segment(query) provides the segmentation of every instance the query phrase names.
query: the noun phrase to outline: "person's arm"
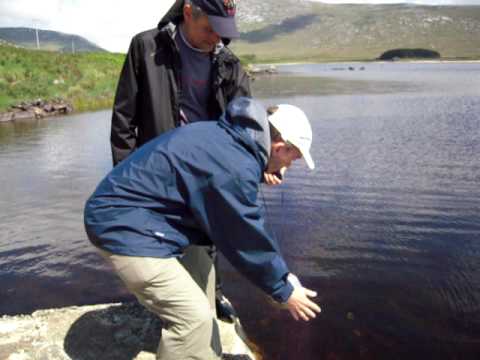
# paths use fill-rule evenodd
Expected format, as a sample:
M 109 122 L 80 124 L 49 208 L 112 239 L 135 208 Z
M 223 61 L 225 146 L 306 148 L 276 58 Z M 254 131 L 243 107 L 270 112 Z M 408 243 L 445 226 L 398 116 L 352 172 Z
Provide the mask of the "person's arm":
M 224 57 L 231 56 L 230 60 L 223 63 L 225 67 L 222 71 L 222 76 L 224 81 L 222 88 L 225 103 L 224 107 L 234 99 L 238 97 L 252 97 L 252 94 L 250 84 L 250 78 L 243 68 L 238 58 L 227 48 L 219 57 Z
M 244 70 L 242 66 L 239 61 L 236 65 L 236 86 L 234 91 L 229 101 L 230 101 L 237 97 L 252 97 L 250 77 Z
M 136 128 L 136 114 L 138 87 L 138 63 L 140 54 L 138 41 L 134 38 L 131 43 L 129 50 L 125 59 L 117 87 L 113 109 L 111 125 L 111 136 L 110 138 L 113 161 L 113 165 L 116 165 L 135 150 L 137 141 Z
M 217 176 L 201 191 L 192 196 L 198 196 L 202 199 L 193 199 L 192 203 L 199 204 L 194 209 L 194 215 L 217 247 L 235 268 L 279 303 L 285 304 L 295 318 L 309 319 L 318 308 L 308 297 L 312 295 L 312 291 L 302 287 L 298 287 L 287 279 L 289 275 L 289 270 L 279 250 L 277 242 L 266 232 L 262 210 L 257 202 L 258 186 L 258 174 L 251 174 L 250 179 L 225 176 Z

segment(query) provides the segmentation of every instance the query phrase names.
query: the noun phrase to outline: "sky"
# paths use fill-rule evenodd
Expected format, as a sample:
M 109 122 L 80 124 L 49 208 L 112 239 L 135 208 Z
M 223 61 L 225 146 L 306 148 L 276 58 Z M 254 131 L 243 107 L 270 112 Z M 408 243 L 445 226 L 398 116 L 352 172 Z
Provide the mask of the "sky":
M 57 31 L 79 35 L 110 51 L 126 53 L 131 38 L 138 32 L 155 27 L 162 16 L 175 0 L 139 0 L 133 1 L 107 0 L 0 0 L 0 27 L 29 27 Z M 361 3 L 380 4 L 405 2 L 424 5 L 480 5 L 480 0 L 344 0 L 310 0 L 333 4 L 348 3 L 363 4 Z

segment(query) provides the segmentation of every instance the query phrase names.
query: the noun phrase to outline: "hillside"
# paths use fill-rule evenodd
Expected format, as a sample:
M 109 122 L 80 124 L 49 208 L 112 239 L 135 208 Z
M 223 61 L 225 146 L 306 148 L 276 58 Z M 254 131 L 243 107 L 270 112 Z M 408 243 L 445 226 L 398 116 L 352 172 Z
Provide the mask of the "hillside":
M 111 106 L 115 89 L 124 59 L 124 55 L 107 53 L 86 53 L 68 54 L 56 52 L 30 50 L 9 45 L 0 41 L 0 112 L 6 110 L 9 105 L 15 105 L 22 101 L 29 101 L 40 98 L 45 99 L 62 98 L 73 104 L 75 110 L 102 108 Z
M 104 52 L 106 51 L 83 37 L 76 35 L 47 30 L 38 30 L 38 33 L 40 48 L 42 50 L 68 52 Z M 29 28 L 0 28 L 0 38 L 7 42 L 31 49 L 37 49 L 36 34 L 35 29 Z
M 395 5 L 337 5 L 314 3 L 304 0 L 280 0 L 259 2 L 255 0 L 240 0 L 239 5 L 238 18 L 242 34 L 240 40 L 233 43 L 232 48 L 240 55 L 255 54 L 257 60 L 264 61 L 287 60 L 343 60 L 374 59 L 387 50 L 398 48 L 423 48 L 439 52 L 443 58 L 466 59 L 480 59 L 480 6 L 422 6 L 401 4 Z

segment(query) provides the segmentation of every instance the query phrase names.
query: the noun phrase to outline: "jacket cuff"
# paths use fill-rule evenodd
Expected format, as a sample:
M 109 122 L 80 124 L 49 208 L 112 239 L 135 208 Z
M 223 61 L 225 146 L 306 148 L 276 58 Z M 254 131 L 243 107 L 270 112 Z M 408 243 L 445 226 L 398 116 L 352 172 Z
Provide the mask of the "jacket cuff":
M 283 282 L 283 286 L 282 286 L 270 295 L 277 302 L 283 304 L 287 302 L 292 293 L 294 289 L 290 282 L 286 278 L 282 280 Z

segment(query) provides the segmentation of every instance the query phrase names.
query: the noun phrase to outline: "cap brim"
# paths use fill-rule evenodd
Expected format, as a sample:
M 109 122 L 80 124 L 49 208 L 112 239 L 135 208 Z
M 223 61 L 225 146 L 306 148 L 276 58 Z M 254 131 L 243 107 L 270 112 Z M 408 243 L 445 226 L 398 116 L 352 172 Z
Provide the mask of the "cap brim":
M 240 34 L 237 28 L 234 17 L 224 17 L 218 16 L 208 15 L 209 22 L 215 32 L 222 38 L 234 39 L 240 37 Z
M 307 164 L 307 165 L 312 171 L 315 167 L 315 165 L 313 160 L 309 152 L 307 151 L 303 153 L 302 154 L 304 159 Z

